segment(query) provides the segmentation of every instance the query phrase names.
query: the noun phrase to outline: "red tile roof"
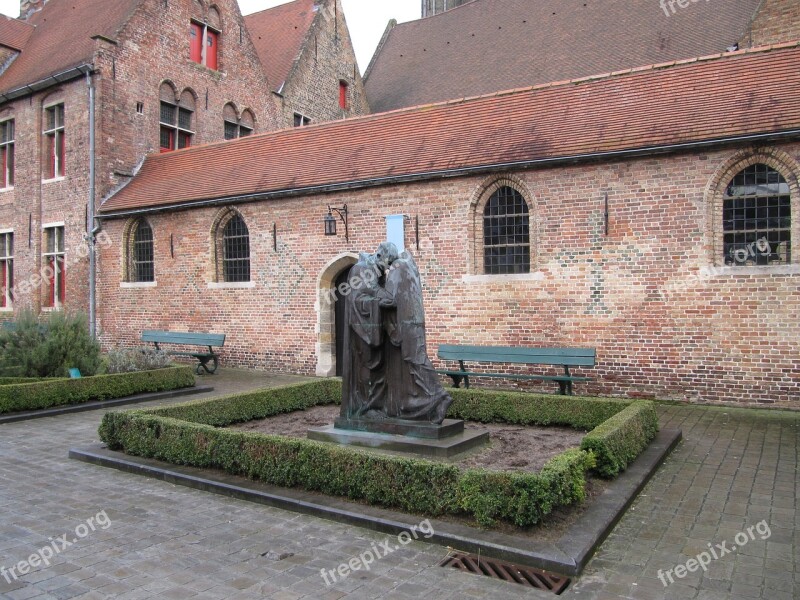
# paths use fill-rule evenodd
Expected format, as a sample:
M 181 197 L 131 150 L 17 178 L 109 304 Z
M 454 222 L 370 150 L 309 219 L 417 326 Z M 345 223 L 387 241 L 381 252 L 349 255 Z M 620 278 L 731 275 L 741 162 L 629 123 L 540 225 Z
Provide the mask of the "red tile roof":
M 7 92 L 92 61 L 96 41 L 90 39 L 96 35 L 114 38 L 120 28 L 141 0 L 50 0 L 40 11 L 33 14 L 27 22 L 35 28 L 21 53 L 0 77 L 0 91 Z
M 23 21 L 9 17 L 5 15 L 0 15 L 0 45 L 16 50 L 20 50 L 24 47 L 34 30 L 34 27 Z
M 280 90 L 302 48 L 303 43 L 316 15 L 315 0 L 295 0 L 295 1 L 245 16 L 245 23 L 267 75 L 268 81 L 274 91 Z
M 762 0 L 725 0 L 709 2 L 693 2 L 683 10 L 671 1 L 676 13 L 662 10 L 658 0 L 477 0 L 435 16 L 402 24 L 393 28 L 365 74 L 365 86 L 371 111 L 378 112 L 566 79 L 723 52 L 742 38 Z
M 367 185 L 405 177 L 433 177 L 436 173 L 529 163 L 716 140 L 800 129 L 800 42 L 776 47 L 745 51 L 537 87 L 265 134 L 148 157 L 136 178 L 102 205 L 101 212 L 180 205 L 197 201 L 292 192 L 334 185 Z

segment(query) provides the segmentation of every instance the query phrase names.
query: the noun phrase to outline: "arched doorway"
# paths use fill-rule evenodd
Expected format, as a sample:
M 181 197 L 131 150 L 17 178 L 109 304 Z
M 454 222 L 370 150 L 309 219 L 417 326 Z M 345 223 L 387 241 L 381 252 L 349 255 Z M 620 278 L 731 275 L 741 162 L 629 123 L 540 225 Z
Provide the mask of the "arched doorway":
M 344 334 L 345 314 L 346 298 L 338 292 L 342 284 L 346 283 L 351 270 L 353 266 L 349 266 L 341 272 L 335 281 L 334 287 L 336 294 L 334 312 L 335 352 L 336 363 L 335 366 L 335 372 L 336 376 L 341 376 L 344 363 Z
M 344 307 L 344 302 L 340 300 L 337 288 L 346 278 L 350 269 L 357 261 L 357 255 L 353 253 L 347 253 L 334 258 L 323 268 L 318 280 L 317 329 L 317 339 L 316 352 L 317 358 L 316 375 L 323 377 L 333 377 L 341 372 L 341 358 L 343 334 L 343 315 L 337 316 L 337 309 L 341 313 Z

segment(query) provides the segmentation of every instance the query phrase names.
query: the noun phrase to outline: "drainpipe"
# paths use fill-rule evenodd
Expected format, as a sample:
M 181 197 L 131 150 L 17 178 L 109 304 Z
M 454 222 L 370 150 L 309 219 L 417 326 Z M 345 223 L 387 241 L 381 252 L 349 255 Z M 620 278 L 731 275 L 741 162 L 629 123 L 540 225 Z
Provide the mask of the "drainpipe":
M 87 210 L 86 237 L 89 253 L 89 322 L 90 334 L 94 339 L 96 336 L 96 254 L 95 203 L 95 188 L 96 166 L 95 148 L 96 144 L 95 137 L 95 89 L 91 72 L 87 72 L 86 77 L 89 95 L 89 193 Z

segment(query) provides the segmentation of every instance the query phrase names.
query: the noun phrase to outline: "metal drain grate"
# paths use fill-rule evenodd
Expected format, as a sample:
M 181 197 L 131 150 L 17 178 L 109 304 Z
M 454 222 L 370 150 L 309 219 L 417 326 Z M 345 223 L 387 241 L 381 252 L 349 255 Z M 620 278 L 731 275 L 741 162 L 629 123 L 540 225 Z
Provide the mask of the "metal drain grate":
M 530 567 L 526 567 L 459 552 L 451 552 L 440 564 L 440 566 L 455 568 L 464 571 L 494 578 L 541 590 L 548 590 L 559 596 L 572 581 L 568 578 Z

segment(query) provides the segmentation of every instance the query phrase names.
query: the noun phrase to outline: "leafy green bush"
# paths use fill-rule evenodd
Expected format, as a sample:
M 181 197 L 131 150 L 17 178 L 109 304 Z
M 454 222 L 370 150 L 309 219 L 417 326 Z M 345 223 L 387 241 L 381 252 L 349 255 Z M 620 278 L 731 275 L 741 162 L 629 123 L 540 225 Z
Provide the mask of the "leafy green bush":
M 82 374 L 90 376 L 96 374 L 100 365 L 100 345 L 90 335 L 86 316 L 79 313 L 68 313 L 59 310 L 50 313 L 43 324 L 32 311 L 27 310 L 20 313 L 13 328 L 3 328 L 0 332 L 0 376 L 29 377 L 68 377 L 70 368 L 78 368 Z
M 159 369 L 169 367 L 172 363 L 172 358 L 165 352 L 149 346 L 144 346 L 135 348 L 119 348 L 111 349 L 106 355 L 104 361 L 104 372 L 109 374 L 134 372 Z
M 95 376 L 76 379 L 51 379 L 32 383 L 16 384 L 0 386 L 0 413 L 34 410 L 128 396 L 140 393 L 162 391 L 194 386 L 196 381 L 191 367 L 184 366 L 152 371 Z
M 632 403 L 625 409 L 599 425 L 585 436 L 580 448 L 594 453 L 597 458 L 597 473 L 606 478 L 614 478 L 629 465 L 655 437 L 658 431 L 658 418 L 654 403 L 650 401 L 640 400 Z

